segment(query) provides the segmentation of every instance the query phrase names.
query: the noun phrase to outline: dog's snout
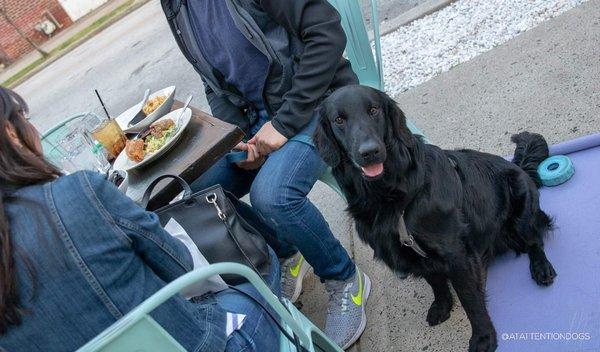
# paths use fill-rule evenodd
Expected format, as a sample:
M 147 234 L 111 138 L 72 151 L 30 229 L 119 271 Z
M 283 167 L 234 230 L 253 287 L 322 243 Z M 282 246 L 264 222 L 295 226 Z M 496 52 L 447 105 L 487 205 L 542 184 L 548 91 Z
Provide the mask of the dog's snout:
M 378 157 L 381 152 L 379 145 L 375 142 L 373 141 L 369 141 L 360 145 L 358 151 L 361 156 L 364 160 L 369 161 Z

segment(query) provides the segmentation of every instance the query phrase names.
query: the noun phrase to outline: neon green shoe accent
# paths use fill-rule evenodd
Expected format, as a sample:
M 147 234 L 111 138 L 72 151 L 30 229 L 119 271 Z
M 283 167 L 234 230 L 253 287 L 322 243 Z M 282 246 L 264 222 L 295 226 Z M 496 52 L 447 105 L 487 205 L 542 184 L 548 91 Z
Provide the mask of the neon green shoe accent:
M 359 281 L 359 286 L 358 295 L 354 296 L 356 295 L 351 294 L 351 298 L 354 303 L 358 306 L 361 306 L 362 304 L 363 288 L 362 275 L 358 269 L 357 267 L 357 273 Z
M 293 277 L 295 278 L 299 276 L 301 266 L 304 260 L 304 257 L 302 256 L 301 255 L 300 259 L 296 265 L 290 268 L 290 272 L 292 276 Z

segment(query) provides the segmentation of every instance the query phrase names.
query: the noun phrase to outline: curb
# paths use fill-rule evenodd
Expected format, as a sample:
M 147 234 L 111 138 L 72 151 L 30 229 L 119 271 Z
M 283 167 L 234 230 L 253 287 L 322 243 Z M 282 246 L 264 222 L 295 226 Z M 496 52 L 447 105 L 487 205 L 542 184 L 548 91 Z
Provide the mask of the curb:
M 92 38 L 107 28 L 125 17 L 150 1 L 151 0 L 142 0 L 135 3 L 130 7 L 121 13 L 117 15 L 90 33 L 56 55 L 48 59 L 16 81 L 10 84 L 7 88 L 14 88 L 27 80 L 53 63 Z
M 382 36 L 394 31 L 400 27 L 404 26 L 435 12 L 447 6 L 456 1 L 457 0 L 429 0 L 411 9 L 399 16 L 381 24 L 380 32 Z

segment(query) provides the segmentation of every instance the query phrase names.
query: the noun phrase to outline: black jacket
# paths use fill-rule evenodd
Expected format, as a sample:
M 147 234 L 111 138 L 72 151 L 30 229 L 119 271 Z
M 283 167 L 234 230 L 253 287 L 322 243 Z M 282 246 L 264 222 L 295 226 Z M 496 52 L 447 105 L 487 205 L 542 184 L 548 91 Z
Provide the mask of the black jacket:
M 289 139 L 297 134 L 310 120 L 314 110 L 321 100 L 332 91 L 341 86 L 358 83 L 358 79 L 352 70 L 348 61 L 342 57 L 347 40 L 340 23 L 339 13 L 325 0 L 225 0 L 237 27 L 269 60 L 269 70 L 262 94 L 266 109 L 273 118 L 273 127 Z M 208 101 L 214 116 L 237 125 L 246 132 L 256 119 L 252 104 L 243 98 L 236 88 L 227 84 L 220 73 L 209 65 L 198 48 L 190 24 L 187 2 L 200 0 L 161 0 L 162 6 L 180 49 L 201 76 L 204 83 Z

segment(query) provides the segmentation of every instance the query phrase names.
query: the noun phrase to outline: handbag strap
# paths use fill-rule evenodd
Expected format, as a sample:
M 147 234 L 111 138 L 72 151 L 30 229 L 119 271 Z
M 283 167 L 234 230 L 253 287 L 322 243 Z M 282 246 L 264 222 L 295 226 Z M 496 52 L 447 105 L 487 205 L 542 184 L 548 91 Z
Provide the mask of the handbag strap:
M 227 215 L 223 211 L 220 206 L 218 202 L 218 197 L 217 193 L 211 193 L 205 196 L 206 201 L 214 206 L 217 212 L 219 218 L 223 223 L 227 230 L 228 234 L 247 262 L 252 269 L 260 276 L 260 273 L 256 267 L 252 262 L 240 244 L 236 236 L 234 235 L 233 230 L 227 220 Z M 232 206 L 233 216 L 238 217 L 239 221 L 244 221 L 242 217 L 238 214 L 234 206 Z M 224 205 L 225 204 L 230 201 L 224 193 L 222 194 L 226 197 L 223 201 Z
M 175 175 L 162 175 L 154 180 L 148 187 L 145 192 L 140 203 L 140 206 L 145 209 L 147 208 L 151 195 L 154 189 L 159 182 L 165 179 L 171 178 L 176 180 L 181 186 L 184 192 L 184 199 L 188 198 L 192 195 L 192 191 L 190 187 L 186 181 L 180 177 Z

